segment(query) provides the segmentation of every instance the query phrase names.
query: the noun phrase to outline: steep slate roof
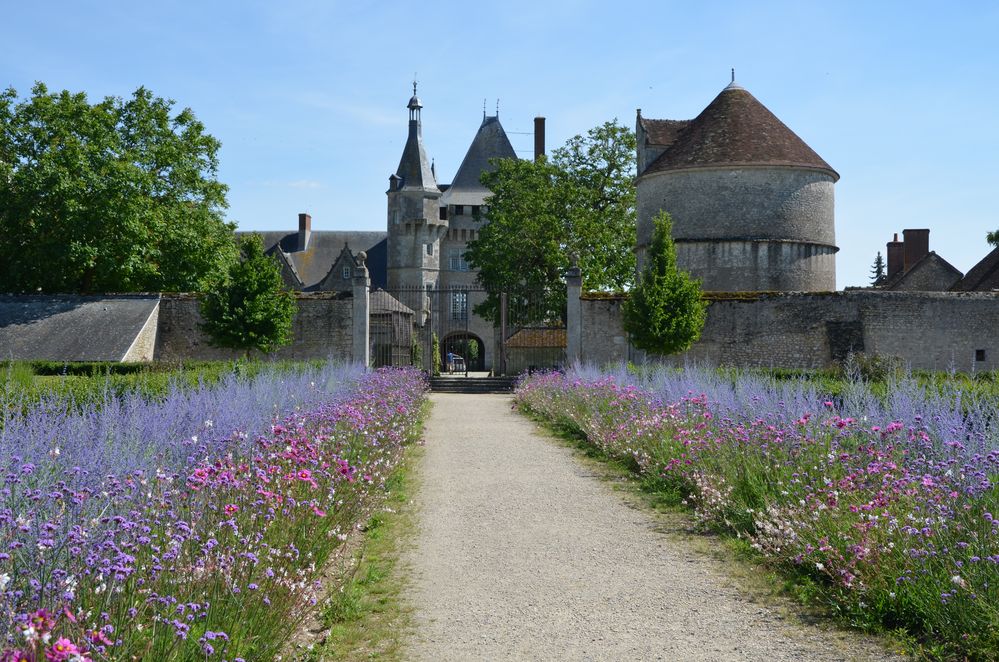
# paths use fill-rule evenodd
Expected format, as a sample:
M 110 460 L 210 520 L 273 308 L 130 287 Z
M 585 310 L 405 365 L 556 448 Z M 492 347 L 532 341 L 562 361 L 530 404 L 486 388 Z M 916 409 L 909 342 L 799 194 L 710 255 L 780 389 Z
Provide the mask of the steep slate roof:
M 988 254 L 978 263 L 957 283 L 952 287 L 950 291 L 984 291 L 999 290 L 999 246 Z
M 422 136 L 421 121 L 418 114 L 416 119 L 410 119 L 409 124 L 409 133 L 398 168 L 395 174 L 402 179 L 402 188 L 438 191 L 436 180 L 422 142 Z M 419 113 L 422 106 L 415 94 L 409 103 L 409 108 Z
M 159 303 L 159 295 L 40 296 L 0 296 L 0 360 L 107 361 L 122 361 Z
M 373 287 L 384 287 L 387 283 L 387 231 L 312 231 L 306 251 L 296 251 L 298 244 L 298 232 L 266 231 L 256 233 L 262 235 L 265 252 L 271 253 L 279 246 L 294 269 L 295 273 L 304 285 L 304 290 L 309 291 L 323 280 L 339 256 L 346 242 L 353 254 L 363 250 L 368 254 L 366 263 Z
M 810 168 L 824 170 L 838 180 L 838 173 L 771 112 L 745 89 L 733 83 L 724 89 L 699 115 L 684 126 L 679 126 L 680 122 L 668 124 L 661 120 L 644 120 L 658 136 L 657 140 L 668 140 L 672 132 L 676 137 L 667 148 L 642 174 L 656 172 L 710 166 L 766 165 Z
M 497 116 L 485 116 L 453 180 L 442 197 L 442 204 L 478 205 L 483 203 L 484 199 L 490 192 L 480 181 L 481 173 L 495 169 L 489 160 L 500 158 L 518 158 Z

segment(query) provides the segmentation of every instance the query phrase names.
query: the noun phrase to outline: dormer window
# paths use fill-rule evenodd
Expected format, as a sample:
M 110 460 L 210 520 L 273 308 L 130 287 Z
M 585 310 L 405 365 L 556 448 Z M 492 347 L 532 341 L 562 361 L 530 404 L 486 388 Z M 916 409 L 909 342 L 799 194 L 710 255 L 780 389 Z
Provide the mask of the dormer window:
M 342 279 L 345 280 L 349 280 L 351 275 L 351 270 L 349 266 L 344 266 L 342 269 Z

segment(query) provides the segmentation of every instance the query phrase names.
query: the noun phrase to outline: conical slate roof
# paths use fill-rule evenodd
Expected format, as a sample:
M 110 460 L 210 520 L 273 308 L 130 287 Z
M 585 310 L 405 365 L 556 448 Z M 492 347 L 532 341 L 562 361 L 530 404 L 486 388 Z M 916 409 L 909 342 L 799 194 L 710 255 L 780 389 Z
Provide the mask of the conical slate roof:
M 481 172 L 494 170 L 494 166 L 490 163 L 490 159 L 507 158 L 516 158 L 515 152 L 497 116 L 486 116 L 483 120 L 450 186 L 445 193 L 443 202 L 454 204 L 479 204 L 484 196 L 489 194 L 488 189 L 480 183 Z
M 403 188 L 411 188 L 437 190 L 437 184 L 422 142 L 419 120 L 411 120 L 409 134 L 396 174 L 401 179 Z
M 669 126 L 676 133 L 672 144 L 642 174 L 656 172 L 710 166 L 762 165 L 799 167 L 825 170 L 838 181 L 839 175 L 825 161 L 747 90 L 733 83 L 724 89 L 697 117 L 684 126 Z

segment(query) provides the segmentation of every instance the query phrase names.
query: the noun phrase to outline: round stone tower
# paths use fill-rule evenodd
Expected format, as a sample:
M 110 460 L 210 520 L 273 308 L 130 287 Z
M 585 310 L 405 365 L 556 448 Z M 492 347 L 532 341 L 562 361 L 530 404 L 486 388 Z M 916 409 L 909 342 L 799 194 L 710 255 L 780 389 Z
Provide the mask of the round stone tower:
M 646 119 L 638 112 L 637 127 L 638 149 L 637 205 L 638 231 L 637 255 L 640 270 L 651 238 L 654 218 L 661 209 L 670 213 L 679 266 L 701 280 L 704 291 L 829 291 L 835 289 L 834 184 L 840 176 L 820 157 L 752 95 L 733 81 L 694 120 L 684 121 Z

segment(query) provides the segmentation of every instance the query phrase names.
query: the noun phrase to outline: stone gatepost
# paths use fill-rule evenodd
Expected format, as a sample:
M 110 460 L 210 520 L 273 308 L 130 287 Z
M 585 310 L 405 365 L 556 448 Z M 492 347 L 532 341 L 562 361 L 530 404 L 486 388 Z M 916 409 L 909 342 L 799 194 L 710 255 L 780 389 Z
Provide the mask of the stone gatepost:
M 360 362 L 366 367 L 370 365 L 370 349 L 369 340 L 370 336 L 369 321 L 370 317 L 369 292 L 370 284 L 369 273 L 365 263 L 367 255 L 363 250 L 356 255 L 357 265 L 353 272 L 352 289 L 353 293 L 352 330 L 352 357 L 354 362 Z
M 573 256 L 572 265 L 566 272 L 567 294 L 567 339 L 566 358 L 567 366 L 580 362 L 582 358 L 582 326 L 580 297 L 582 280 L 577 258 Z

